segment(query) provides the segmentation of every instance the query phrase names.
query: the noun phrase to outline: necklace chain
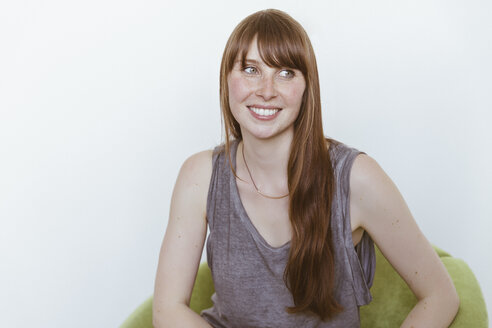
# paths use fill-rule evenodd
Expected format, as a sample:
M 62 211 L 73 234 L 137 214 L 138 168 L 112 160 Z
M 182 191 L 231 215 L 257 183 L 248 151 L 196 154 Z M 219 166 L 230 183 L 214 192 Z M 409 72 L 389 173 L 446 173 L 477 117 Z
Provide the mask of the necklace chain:
M 289 193 L 285 194 L 287 195 L 279 196 L 269 196 L 261 192 L 256 185 L 250 171 L 246 161 L 245 159 L 244 150 L 244 146 L 243 144 L 241 148 L 242 152 L 243 160 L 254 187 L 257 193 L 264 197 L 272 199 L 280 199 L 289 196 Z M 240 179 L 243 181 L 245 180 Z

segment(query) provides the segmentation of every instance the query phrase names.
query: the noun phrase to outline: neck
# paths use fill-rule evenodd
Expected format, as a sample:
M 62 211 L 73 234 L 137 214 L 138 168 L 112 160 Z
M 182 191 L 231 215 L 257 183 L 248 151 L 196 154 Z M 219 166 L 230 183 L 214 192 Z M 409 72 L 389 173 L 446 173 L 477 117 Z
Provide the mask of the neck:
M 260 139 L 247 135 L 243 135 L 243 139 L 237 150 L 236 159 L 237 169 L 241 172 L 241 176 L 250 181 L 249 175 L 246 169 L 242 155 L 242 147 L 244 147 L 244 154 L 247 165 L 258 188 L 263 192 L 273 195 L 278 195 L 288 193 L 287 174 L 287 169 L 293 133 L 286 133 L 270 139 Z

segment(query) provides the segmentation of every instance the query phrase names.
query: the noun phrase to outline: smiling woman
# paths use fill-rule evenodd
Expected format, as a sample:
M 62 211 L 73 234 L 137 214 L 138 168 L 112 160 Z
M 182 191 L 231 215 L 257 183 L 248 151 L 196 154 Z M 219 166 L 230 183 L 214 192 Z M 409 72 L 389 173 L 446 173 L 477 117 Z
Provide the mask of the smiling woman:
M 307 34 L 299 23 L 283 11 L 268 9 L 249 15 L 234 29 L 225 47 L 220 71 L 220 100 L 226 134 L 223 144 L 190 156 L 182 166 L 173 192 L 169 221 L 161 250 L 156 280 L 153 308 L 153 321 L 155 327 L 356 327 L 360 326 L 359 307 L 370 303 L 375 269 L 375 243 L 390 263 L 410 287 L 419 301 L 403 323 L 403 327 L 420 326 L 442 327 L 451 324 L 460 304 L 455 288 L 444 266 L 416 223 L 394 183 L 370 156 L 337 140 L 325 137 L 322 124 L 319 80 L 315 55 Z M 190 298 L 207 232 L 207 225 L 210 230 L 207 241 L 207 258 L 214 284 L 213 306 L 197 315 L 189 308 Z
M 246 56 L 243 60 L 236 60 L 228 78 L 229 104 L 232 115 L 241 127 L 242 138 L 256 138 L 263 139 L 281 137 L 281 134 L 289 134 L 291 139 L 293 132 L 293 123 L 298 116 L 306 84 L 302 72 L 294 68 L 289 69 L 269 66 L 263 62 L 257 47 L 257 39 L 253 38 Z

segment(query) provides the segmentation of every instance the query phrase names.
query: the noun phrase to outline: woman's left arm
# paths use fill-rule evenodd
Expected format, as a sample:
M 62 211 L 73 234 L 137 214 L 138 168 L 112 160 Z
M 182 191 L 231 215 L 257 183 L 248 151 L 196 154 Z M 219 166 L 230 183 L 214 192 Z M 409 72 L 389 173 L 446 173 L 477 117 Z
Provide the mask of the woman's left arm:
M 352 225 L 356 227 L 362 227 L 371 237 L 385 257 L 404 280 L 418 299 L 418 302 L 406 318 L 401 327 L 448 327 L 452 322 L 459 308 L 459 299 L 453 283 L 445 267 L 429 242 L 418 227 L 407 205 L 396 186 L 374 159 L 367 155 L 361 153 L 354 161 L 350 178 L 350 192 L 351 202 L 350 206 Z

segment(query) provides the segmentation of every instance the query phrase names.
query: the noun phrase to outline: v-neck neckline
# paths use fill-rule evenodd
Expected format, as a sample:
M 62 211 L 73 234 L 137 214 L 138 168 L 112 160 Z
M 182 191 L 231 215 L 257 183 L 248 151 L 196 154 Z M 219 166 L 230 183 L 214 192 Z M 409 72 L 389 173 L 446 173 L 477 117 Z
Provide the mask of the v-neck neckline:
M 230 171 L 230 181 L 232 189 L 233 194 L 233 198 L 240 213 L 240 217 L 245 224 L 248 229 L 252 234 L 254 238 L 267 248 L 273 251 L 278 252 L 290 249 L 291 240 L 282 245 L 278 247 L 275 247 L 269 244 L 259 232 L 247 213 L 240 196 L 235 175 Z M 232 165 L 236 172 L 236 159 L 238 146 L 240 141 L 236 139 L 232 145 L 231 149 Z

